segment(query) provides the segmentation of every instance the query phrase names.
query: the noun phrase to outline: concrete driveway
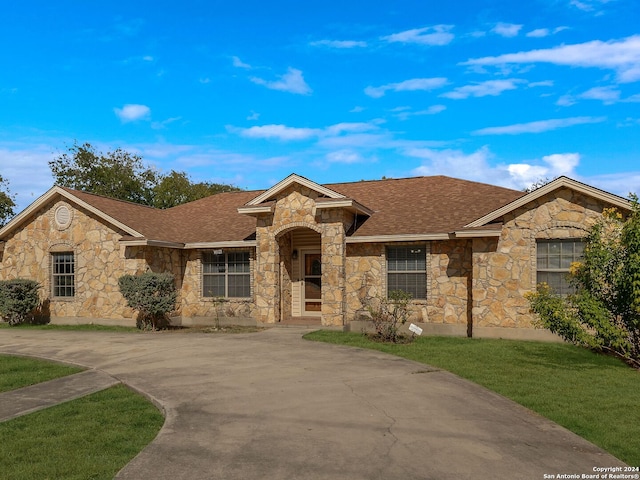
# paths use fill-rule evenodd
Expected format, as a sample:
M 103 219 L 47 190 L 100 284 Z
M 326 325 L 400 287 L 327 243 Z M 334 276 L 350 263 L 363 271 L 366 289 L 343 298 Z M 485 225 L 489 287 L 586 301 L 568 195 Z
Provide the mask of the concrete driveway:
M 574 434 L 504 398 L 446 372 L 376 352 L 304 341 L 302 328 L 279 328 L 251 334 L 221 335 L 189 333 L 126 334 L 99 332 L 34 331 L 6 329 L 0 330 L 0 352 L 36 356 L 79 364 L 107 373 L 158 401 L 166 411 L 166 423 L 157 438 L 117 475 L 122 479 L 245 479 L 385 479 L 544 479 L 546 475 L 594 473 L 594 468 L 625 465 Z

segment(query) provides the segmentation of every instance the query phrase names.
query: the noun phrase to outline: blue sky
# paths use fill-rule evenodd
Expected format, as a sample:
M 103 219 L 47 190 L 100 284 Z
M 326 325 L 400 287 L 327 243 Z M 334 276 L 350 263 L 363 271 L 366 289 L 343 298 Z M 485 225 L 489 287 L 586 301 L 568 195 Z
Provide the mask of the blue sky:
M 104 151 L 121 148 L 138 154 L 161 171 L 187 171 L 193 179 L 229 183 L 247 189 L 265 189 L 294 171 L 320 183 L 441 174 L 521 189 L 542 178 L 566 175 L 623 196 L 640 189 L 640 3 L 636 0 L 484 0 L 447 2 L 424 0 L 350 2 L 322 1 L 64 1 L 24 1 L 5 4 L 0 20 L 0 173 L 8 181 L 21 209 L 53 185 L 47 162 L 75 142 L 88 142 Z

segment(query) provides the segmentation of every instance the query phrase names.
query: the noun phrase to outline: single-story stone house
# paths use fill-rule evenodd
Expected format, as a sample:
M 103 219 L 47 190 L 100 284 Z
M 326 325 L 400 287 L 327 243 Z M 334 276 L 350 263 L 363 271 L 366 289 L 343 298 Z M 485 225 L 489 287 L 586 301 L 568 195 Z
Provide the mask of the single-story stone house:
M 183 325 L 209 323 L 221 317 L 230 321 L 253 321 L 269 324 L 314 316 L 321 325 L 355 328 L 371 300 L 398 288 L 412 293 L 412 321 L 432 331 L 460 335 L 535 337 L 526 294 L 544 280 L 562 292 L 566 287 L 565 276 L 571 262 L 580 257 L 584 235 L 606 208 L 630 209 L 628 200 L 563 176 L 529 193 L 476 182 L 438 176 L 321 185 L 293 173 L 268 190 L 223 193 L 165 210 L 156 209 L 57 186 L 53 187 L 0 230 L 0 279 L 27 278 L 39 281 L 52 323 L 100 323 L 135 324 L 134 315 L 119 292 L 118 279 L 122 274 L 148 271 L 173 273 L 179 294 L 178 307 L 171 321 Z

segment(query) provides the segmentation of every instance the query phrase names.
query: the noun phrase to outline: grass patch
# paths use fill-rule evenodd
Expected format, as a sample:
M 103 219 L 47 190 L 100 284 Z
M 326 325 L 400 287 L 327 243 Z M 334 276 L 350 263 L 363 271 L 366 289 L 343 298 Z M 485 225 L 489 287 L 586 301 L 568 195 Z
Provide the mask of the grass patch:
M 4 392 L 28 386 L 79 372 L 83 370 L 82 368 L 35 359 L 15 356 L 4 355 L 0 355 L 0 392 Z
M 156 436 L 164 421 L 162 414 L 146 399 L 123 386 L 119 385 L 94 394 L 5 422 L 0 424 L 0 452 L 1 478 L 31 480 L 64 479 L 69 480 L 110 479 Z
M 597 445 L 633 467 L 640 464 L 640 372 L 629 367 L 617 359 L 595 353 L 569 344 L 446 337 L 417 337 L 413 344 L 397 345 L 376 343 L 357 333 L 345 333 L 333 331 L 317 331 L 305 335 L 305 339 L 377 350 L 441 368 L 472 381 L 509 398 L 559 424 Z
M 37 330 L 75 331 L 97 331 L 120 332 L 136 332 L 141 331 L 134 327 L 130 327 L 114 325 L 81 324 L 75 325 L 41 324 L 29 324 L 25 323 L 13 326 L 11 326 L 5 322 L 0 322 L 0 328 L 22 329 Z

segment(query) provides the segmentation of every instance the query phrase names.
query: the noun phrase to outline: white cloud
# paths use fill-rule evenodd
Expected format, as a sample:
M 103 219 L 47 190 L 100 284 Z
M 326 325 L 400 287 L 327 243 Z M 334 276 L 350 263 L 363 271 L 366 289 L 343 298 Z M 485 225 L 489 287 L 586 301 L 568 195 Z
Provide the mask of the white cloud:
M 247 69 L 252 69 L 252 66 L 248 64 L 241 61 L 239 57 L 235 56 L 232 56 L 232 62 L 233 66 L 237 68 Z
M 563 45 L 548 49 L 543 49 L 472 59 L 462 63 L 462 65 L 480 66 L 495 65 L 542 63 L 579 67 L 589 67 L 616 70 L 620 83 L 640 81 L 640 34 L 620 40 L 613 40 L 605 42 L 597 40 L 575 45 Z
M 270 89 L 288 92 L 291 93 L 305 95 L 311 94 L 312 90 L 307 83 L 306 83 L 300 70 L 289 67 L 287 72 L 284 75 L 278 76 L 279 80 L 273 81 L 269 81 L 256 77 L 251 77 L 250 80 L 255 83 L 266 87 Z
M 121 121 L 122 123 L 126 123 L 141 120 L 149 120 L 151 111 L 149 107 L 145 105 L 137 104 L 127 104 L 120 108 L 114 108 L 115 113 Z
M 154 129 L 162 129 L 166 128 L 166 126 L 182 119 L 182 117 L 172 117 L 165 120 L 158 122 L 152 122 L 150 126 Z
M 550 35 L 550 32 L 548 28 L 540 28 L 531 31 L 526 34 L 527 37 L 541 38 Z
M 248 117 L 247 115 L 247 120 L 255 120 L 259 119 L 260 115 L 259 113 L 255 112 L 252 110 L 250 115 Z
M 493 27 L 492 32 L 504 37 L 514 37 L 518 35 L 523 25 L 507 23 L 499 22 Z
M 550 80 L 545 81 L 531 82 L 526 85 L 529 87 L 550 87 L 554 85 L 554 81 Z
M 579 98 L 595 100 L 599 100 L 606 104 L 611 104 L 615 103 L 620 100 L 620 96 L 621 92 L 616 88 L 612 86 L 608 86 L 604 87 L 595 87 L 588 90 L 581 94 Z
M 406 120 L 411 117 L 416 116 L 430 115 L 434 115 L 442 112 L 448 108 L 444 105 L 439 104 L 430 106 L 426 109 L 416 111 L 412 111 L 410 107 L 398 107 L 392 110 L 395 112 L 394 116 L 401 120 Z
M 368 86 L 370 87 L 365 88 L 365 94 L 374 98 L 379 98 L 385 95 L 386 91 L 393 91 L 397 92 L 404 91 L 426 91 L 440 88 L 448 83 L 447 79 L 443 77 L 435 77 L 433 78 L 416 78 L 397 83 L 392 83 L 376 87 Z
M 430 148 L 413 148 L 407 149 L 404 153 L 409 156 L 419 158 L 425 163 L 411 172 L 415 175 L 445 175 L 482 181 L 489 181 L 491 178 L 491 168 L 488 161 L 493 156 L 486 145 L 472 153 L 468 154 L 460 150 L 451 149 L 437 150 Z
M 492 80 L 479 83 L 472 85 L 468 85 L 456 88 L 453 91 L 444 93 L 440 96 L 453 99 L 465 99 L 471 96 L 474 97 L 497 96 L 505 91 L 517 89 L 517 84 L 524 81 L 517 79 L 507 79 L 505 80 Z
M 290 127 L 279 124 L 270 124 L 272 125 L 255 126 L 244 129 L 237 129 L 241 136 L 249 138 L 277 139 L 284 141 L 293 141 L 306 140 L 319 135 L 321 130 L 317 129 L 307 128 Z
M 548 28 L 543 28 L 535 29 L 531 31 L 526 34 L 527 37 L 536 38 L 540 38 L 555 34 L 567 29 L 569 27 L 563 26 L 554 28 L 552 31 Z
M 367 46 L 367 42 L 363 41 L 345 40 L 326 40 L 322 40 L 310 42 L 310 46 L 316 46 L 333 48 L 342 49 L 348 49 Z
M 568 3 L 573 6 L 583 11 L 588 12 L 595 12 L 596 15 L 601 15 L 602 13 L 600 7 L 612 1 L 613 0 L 572 0 Z
M 351 164 L 355 163 L 359 163 L 364 161 L 364 159 L 360 153 L 353 150 L 343 149 L 344 150 L 339 150 L 328 153 L 325 158 L 328 162 L 335 163 Z
M 445 25 L 442 24 L 433 26 L 413 29 L 382 37 L 383 40 L 392 43 L 405 43 L 425 45 L 436 46 L 441 46 L 449 44 L 454 39 L 454 35 L 449 32 L 453 29 L 453 25 Z
M 277 125 L 273 124 L 269 125 L 255 126 L 243 129 L 234 127 L 228 127 L 229 131 L 237 133 L 244 137 L 251 138 L 276 139 L 283 141 L 296 141 L 307 140 L 312 138 L 337 137 L 344 134 L 357 133 L 375 130 L 379 128 L 375 123 L 356 122 L 345 122 L 332 125 L 322 128 L 312 128 L 290 127 L 282 124 Z
M 507 126 L 493 127 L 489 127 L 477 130 L 472 132 L 473 135 L 515 135 L 525 133 L 539 133 L 582 124 L 586 124 L 599 123 L 605 121 L 606 117 L 572 117 L 563 119 L 554 119 L 517 124 Z

